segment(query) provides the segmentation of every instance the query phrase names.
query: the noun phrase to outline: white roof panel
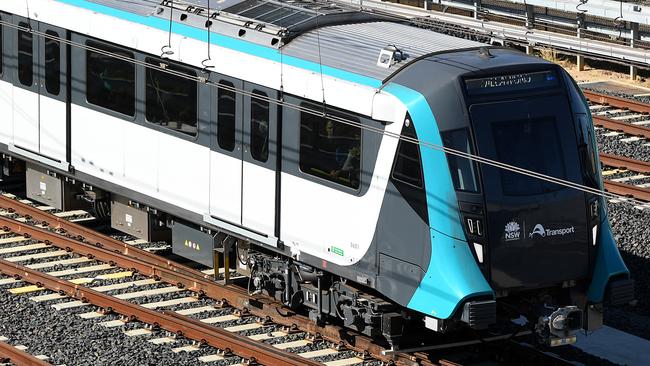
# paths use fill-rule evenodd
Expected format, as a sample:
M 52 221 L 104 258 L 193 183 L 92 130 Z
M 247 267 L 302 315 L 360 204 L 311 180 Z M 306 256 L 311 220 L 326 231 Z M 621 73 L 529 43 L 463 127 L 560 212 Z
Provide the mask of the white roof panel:
M 438 33 L 432 31 L 394 22 L 379 21 L 379 22 L 356 23 L 323 27 L 305 33 L 295 38 L 281 49 L 284 54 L 304 59 L 332 67 L 382 80 L 389 76 L 397 70 L 416 58 L 429 53 L 456 50 L 484 46 L 484 44 L 477 42 Z M 381 50 L 389 45 L 393 45 L 407 55 L 407 59 L 387 68 L 377 66 L 377 60 Z

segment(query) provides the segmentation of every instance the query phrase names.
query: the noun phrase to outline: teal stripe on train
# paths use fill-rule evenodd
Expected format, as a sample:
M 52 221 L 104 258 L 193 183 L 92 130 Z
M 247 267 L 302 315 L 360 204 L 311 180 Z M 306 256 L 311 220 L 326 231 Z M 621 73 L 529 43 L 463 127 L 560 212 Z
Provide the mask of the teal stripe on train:
M 409 303 L 408 308 L 443 319 L 449 318 L 464 300 L 476 296 L 494 296 L 493 292 L 479 268 L 467 242 L 459 239 L 465 237 L 462 227 L 457 200 L 445 154 L 441 151 L 428 147 L 420 146 L 426 192 L 432 249 L 429 267 Z M 442 142 L 435 118 L 424 96 L 418 92 L 395 83 L 389 83 L 383 90 L 397 97 L 407 108 L 417 133 L 419 140 L 437 146 L 442 146 Z
M 211 33 L 211 44 L 250 54 L 255 56 L 318 73 L 322 72 L 320 64 L 295 57 L 280 54 L 279 50 L 230 37 L 216 33 Z M 152 16 L 144 16 L 90 2 L 86 0 L 56 0 L 60 2 L 132 22 L 168 32 L 170 21 Z M 322 73 L 329 76 L 371 87 L 378 88 L 382 85 L 381 81 L 376 79 L 339 69 L 323 65 Z M 205 30 L 179 23 L 173 21 L 172 32 L 178 34 L 207 43 L 208 38 Z

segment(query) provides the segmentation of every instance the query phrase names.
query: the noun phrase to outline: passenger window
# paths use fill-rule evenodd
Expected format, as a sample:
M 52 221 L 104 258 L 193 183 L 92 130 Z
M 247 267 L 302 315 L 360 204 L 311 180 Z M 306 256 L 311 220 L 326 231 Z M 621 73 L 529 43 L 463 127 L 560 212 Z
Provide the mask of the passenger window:
M 422 188 L 423 184 L 420 149 L 419 144 L 405 140 L 400 140 L 398 145 L 397 152 L 392 174 L 393 178 L 401 182 L 409 184 L 418 188 Z M 403 137 L 411 138 L 417 140 L 417 136 L 412 122 L 407 119 L 402 132 Z
M 300 123 L 300 169 L 304 172 L 352 188 L 358 189 L 360 184 L 361 138 L 361 128 L 338 122 L 306 112 L 301 112 Z M 303 104 L 300 106 L 313 110 L 318 110 L 310 105 Z M 343 117 L 347 120 L 351 120 L 349 117 Z M 358 123 L 358 120 L 353 120 Z
M 88 49 L 86 52 L 86 96 L 88 103 L 109 109 L 128 116 L 135 116 L 135 66 L 134 61 L 126 60 L 121 59 Z M 129 52 L 110 46 L 91 41 L 87 41 L 86 46 L 111 54 L 130 59 L 134 58 L 133 53 Z
M 18 75 L 20 83 L 26 86 L 32 86 L 33 80 L 33 37 L 32 33 L 22 30 L 18 30 Z M 20 22 L 18 27 L 25 28 L 30 28 L 30 25 L 24 22 Z
M 254 89 L 253 94 L 261 97 L 265 99 L 259 99 L 252 96 L 251 98 L 251 117 L 250 126 L 251 130 L 250 137 L 250 144 L 251 154 L 254 159 L 261 162 L 266 162 L 268 159 L 269 133 L 269 122 L 270 112 L 269 103 L 266 93 Z
M 57 40 L 59 37 L 58 33 L 48 30 L 45 35 L 56 38 L 52 39 L 47 37 L 45 39 L 45 85 L 47 92 L 53 95 L 59 95 L 60 91 L 60 71 L 61 65 L 60 54 L 60 42 Z
M 236 97 L 233 84 L 227 81 L 219 81 L 220 86 L 218 90 L 217 137 L 218 143 L 221 148 L 228 151 L 233 151 L 235 147 L 235 129 Z
M 146 121 L 192 136 L 197 136 L 197 122 L 198 94 L 196 81 L 154 68 L 146 67 Z M 196 73 L 187 69 L 173 65 L 168 65 L 165 69 L 178 74 L 185 74 L 192 78 L 196 78 Z M 146 62 L 157 67 L 162 61 L 147 57 Z
M 467 158 L 451 154 L 447 154 L 447 159 L 455 189 L 461 191 L 478 192 L 478 187 L 476 177 L 476 166 L 474 162 Z M 458 130 L 442 133 L 443 143 L 445 147 L 469 154 L 473 154 L 471 147 L 468 132 L 465 128 Z

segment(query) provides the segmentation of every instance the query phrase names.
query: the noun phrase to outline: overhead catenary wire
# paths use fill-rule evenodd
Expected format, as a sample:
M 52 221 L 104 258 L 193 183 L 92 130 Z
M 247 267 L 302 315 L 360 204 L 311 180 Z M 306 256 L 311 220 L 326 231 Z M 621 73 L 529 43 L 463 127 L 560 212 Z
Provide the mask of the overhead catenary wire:
M 647 202 L 607 192 L 602 190 L 530 170 L 458 150 L 387 131 L 382 128 L 372 126 L 314 109 L 291 103 L 226 85 L 213 82 L 205 78 L 189 75 L 185 73 L 135 59 L 126 56 L 76 42 L 1 20 L 0 24 L 12 28 L 66 44 L 75 47 L 148 68 L 197 82 L 206 84 L 213 87 L 230 91 L 242 95 L 289 108 L 312 115 L 326 118 L 332 121 L 358 128 L 364 130 L 411 143 L 482 164 L 517 173 L 537 179 L 599 196 L 608 199 L 639 206 L 648 206 Z

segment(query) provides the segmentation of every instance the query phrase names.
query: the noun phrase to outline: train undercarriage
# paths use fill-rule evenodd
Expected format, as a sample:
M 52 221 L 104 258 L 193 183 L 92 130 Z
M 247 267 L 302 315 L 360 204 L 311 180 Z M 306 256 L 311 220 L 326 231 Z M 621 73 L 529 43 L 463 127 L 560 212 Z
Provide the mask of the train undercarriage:
M 171 244 L 173 254 L 215 269 L 215 278 L 228 283 L 234 273 L 245 277 L 239 283 L 247 288 L 249 294 L 270 296 L 293 311 L 306 313 L 317 324 L 337 322 L 348 328 L 378 340 L 383 339 L 393 350 L 414 347 L 466 344 L 468 338 L 475 342 L 507 339 L 514 336 L 528 336 L 538 344 L 556 346 L 575 342 L 575 332 L 580 329 L 594 330 L 602 325 L 603 304 L 587 304 L 584 294 L 586 283 L 566 283 L 562 287 L 543 291 L 536 290 L 514 294 L 500 293 L 496 302 L 492 299 L 479 300 L 465 303 L 453 319 L 443 320 L 413 312 L 382 297 L 371 289 L 260 246 L 237 234 L 198 225 L 171 215 L 142 203 L 66 176 L 33 163 L 27 163 L 3 154 L 1 189 L 20 193 L 28 198 L 63 211 L 81 209 L 91 212 L 97 219 L 109 222 L 112 228 L 147 241 L 164 241 Z M 630 283 L 622 280 L 616 288 L 609 289 L 620 293 L 614 298 L 629 298 L 624 292 L 634 291 Z M 425 328 L 435 331 L 426 342 L 409 336 Z

